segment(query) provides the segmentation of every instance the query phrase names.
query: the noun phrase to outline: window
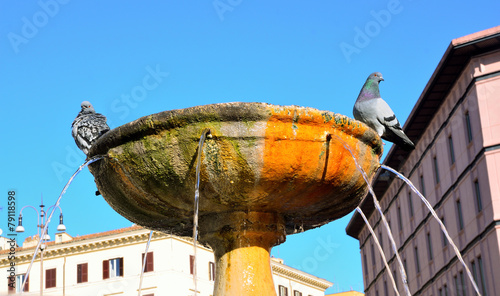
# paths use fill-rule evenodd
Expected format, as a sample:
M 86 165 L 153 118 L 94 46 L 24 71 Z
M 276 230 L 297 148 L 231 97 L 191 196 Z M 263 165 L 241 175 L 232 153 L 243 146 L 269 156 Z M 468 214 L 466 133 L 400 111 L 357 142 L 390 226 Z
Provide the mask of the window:
M 447 286 L 446 284 L 442 287 L 444 288 L 440 288 L 439 291 L 439 296 L 448 296 Z
M 480 255 L 477 259 L 478 260 L 479 274 L 481 286 L 481 292 L 483 296 L 487 296 L 487 291 L 486 286 L 484 269 L 482 259 Z
M 368 273 L 367 260 L 366 254 L 364 252 L 363 257 L 364 269 L 366 279 L 368 277 Z
M 384 292 L 384 296 L 388 296 L 388 292 L 387 281 L 384 281 L 383 284 Z
M 455 156 L 454 151 L 453 140 L 451 135 L 449 135 L 448 140 L 448 145 L 450 157 L 450 161 L 452 165 L 453 164 L 455 163 Z
M 295 290 L 294 289 L 294 294 L 292 295 L 297 296 L 302 296 L 302 292 Z
M 190 274 L 193 275 L 194 273 L 195 263 L 195 259 L 194 255 L 190 255 L 189 257 L 190 263 Z
M 427 239 L 428 253 L 429 261 L 432 261 L 433 259 L 433 254 L 432 245 L 431 236 L 430 232 L 427 232 Z
M 403 226 L 402 219 L 401 210 L 400 206 L 397 207 L 397 211 L 398 227 L 400 232 L 404 231 L 403 230 Z
M 455 290 L 457 296 L 466 296 L 466 285 L 464 277 L 463 271 L 460 271 L 458 277 L 457 276 L 457 275 L 454 276 Z
M 407 278 L 411 277 L 409 276 L 409 272 L 407 268 L 407 264 L 406 259 L 403 259 L 403 266 L 406 273 Z
M 82 264 L 78 264 L 77 267 L 77 283 L 83 283 L 88 282 L 88 263 L 84 263 Z
M 279 286 L 279 295 L 277 296 L 288 296 L 288 291 L 287 287 L 280 285 Z
M 467 111 L 465 114 L 466 127 L 467 137 L 469 144 L 472 140 L 472 136 L 473 138 L 471 124 L 469 112 Z
M 408 194 L 409 211 L 410 217 L 413 217 L 414 215 L 414 210 L 413 206 L 412 197 L 411 190 Z
M 103 279 L 118 277 L 124 276 L 123 275 L 124 263 L 123 258 L 114 258 L 116 259 L 104 260 L 103 263 Z
M 414 249 L 415 253 L 415 262 L 416 270 L 417 274 L 420 273 L 420 264 L 419 259 L 418 248 L 416 245 Z
M 398 283 L 398 279 L 396 270 L 393 270 L 393 277 L 396 284 L 396 287 L 399 291 Z
M 482 211 L 482 204 L 480 191 L 480 187 L 477 179 L 476 181 L 475 179 L 474 184 L 475 194 L 477 210 L 478 213 Z
M 392 257 L 393 253 L 393 248 L 392 243 L 389 236 L 388 237 L 388 242 L 389 254 L 390 256 L 388 257 Z M 392 229 L 391 225 L 391 221 L 389 220 L 387 220 L 388 226 L 389 224 L 389 229 Z
M 448 242 L 447 238 L 444 232 L 442 231 L 441 230 L 442 236 L 442 245 L 443 247 L 447 246 Z M 441 220 L 444 226 L 446 226 L 445 219 L 444 215 L 443 217 L 442 215 Z
M 379 235 L 379 240 L 380 246 L 382 249 L 383 251 L 383 242 L 382 237 L 382 233 L 380 230 Z
M 28 292 L 29 290 L 29 276 L 27 279 L 25 274 L 21 274 L 23 275 L 18 275 L 16 278 L 16 285 L 18 285 L 16 288 L 16 292 L 21 292 L 21 290 L 23 283 L 25 280 L 26 277 L 26 282 L 24 287 L 23 292 Z
M 374 246 L 372 242 L 371 246 L 371 250 L 372 264 L 374 268 L 376 264 L 375 255 Z
M 473 259 L 471 262 L 471 267 L 473 278 L 476 283 L 478 283 L 477 272 L 475 262 Z
M 11 277 L 7 277 L 8 283 L 8 294 L 12 294 L 21 292 L 21 287 L 22 289 L 23 282 L 25 279 L 25 274 L 19 274 L 12 278 Z M 23 291 L 28 293 L 29 289 L 29 277 L 26 281 L 26 283 Z M 16 282 L 12 282 L 12 280 L 14 281 Z
M 144 272 L 150 272 L 154 271 L 154 265 L 153 252 L 148 252 L 146 258 L 146 264 L 145 262 Z M 141 267 L 144 262 L 144 255 L 145 255 L 144 253 L 142 254 Z
M 436 185 L 440 183 L 440 179 L 438 165 L 437 157 L 435 156 L 434 155 L 433 160 L 434 171 L 435 183 Z
M 45 288 L 51 288 L 56 287 L 56 268 L 52 268 L 54 269 L 47 269 L 45 273 Z
M 464 227 L 463 217 L 461 204 L 459 200 L 456 201 L 457 212 L 459 228 L 459 230 L 462 230 Z
M 460 271 L 459 276 L 460 274 L 460 285 L 462 296 L 466 296 L 466 293 L 467 289 L 463 271 Z
M 426 196 L 425 188 L 424 177 L 422 173 L 420 176 L 420 183 L 421 191 L 422 195 Z
M 122 264 L 123 258 L 119 258 L 115 259 L 109 260 L 109 266 L 110 276 L 111 278 L 116 277 L 123 276 L 123 269 Z
M 215 263 L 213 262 L 209 262 L 209 280 L 211 281 L 215 281 Z

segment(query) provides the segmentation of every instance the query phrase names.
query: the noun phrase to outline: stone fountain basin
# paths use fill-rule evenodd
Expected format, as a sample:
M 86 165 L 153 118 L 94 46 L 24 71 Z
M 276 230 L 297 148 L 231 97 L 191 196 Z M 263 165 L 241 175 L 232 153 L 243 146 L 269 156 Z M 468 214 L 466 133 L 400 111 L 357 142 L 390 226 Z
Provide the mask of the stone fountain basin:
M 335 113 L 297 106 L 280 106 L 261 103 L 223 103 L 162 112 L 143 117 L 109 131 L 96 142 L 90 151 L 89 156 L 103 155 L 105 159 L 92 163 L 89 168 L 103 197 L 120 214 L 131 221 L 147 228 L 187 236 L 192 236 L 197 155 L 199 139 L 204 129 L 210 129 L 211 138 L 207 138 L 202 149 L 199 216 L 200 222 L 200 241 L 204 241 L 204 234 L 209 231 L 223 231 L 225 219 L 231 220 L 232 213 L 269 213 L 278 218 L 274 226 L 280 224 L 285 235 L 317 227 L 339 218 L 356 208 L 367 192 L 367 187 L 351 156 L 341 142 L 347 143 L 370 178 L 378 168 L 382 150 L 382 143 L 378 135 L 363 123 Z

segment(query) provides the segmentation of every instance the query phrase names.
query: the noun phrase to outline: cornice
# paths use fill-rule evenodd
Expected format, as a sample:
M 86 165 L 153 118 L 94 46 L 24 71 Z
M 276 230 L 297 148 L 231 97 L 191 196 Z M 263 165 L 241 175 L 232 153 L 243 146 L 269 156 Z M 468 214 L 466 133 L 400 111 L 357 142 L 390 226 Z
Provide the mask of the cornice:
M 273 273 L 280 276 L 289 278 L 301 283 L 312 286 L 315 288 L 319 287 L 326 290 L 334 284 L 324 279 L 319 278 L 301 271 L 271 260 L 271 265 Z
M 76 255 L 83 253 L 93 252 L 106 249 L 134 244 L 145 243 L 149 237 L 149 230 L 140 228 L 132 230 L 136 233 L 125 232 L 118 235 L 112 234 L 95 238 L 82 239 L 77 237 L 70 241 L 61 243 L 50 242 L 46 244 L 47 248 L 44 252 L 44 259 L 52 259 L 60 257 Z M 21 264 L 30 262 L 32 258 L 35 247 L 31 247 L 29 248 L 16 248 L 15 255 L 15 260 L 16 264 Z M 0 267 L 4 267 L 9 266 L 10 262 L 8 252 L 3 251 L 0 254 L 5 256 L 0 257 Z M 158 232 L 153 233 L 152 241 L 169 238 L 169 235 Z

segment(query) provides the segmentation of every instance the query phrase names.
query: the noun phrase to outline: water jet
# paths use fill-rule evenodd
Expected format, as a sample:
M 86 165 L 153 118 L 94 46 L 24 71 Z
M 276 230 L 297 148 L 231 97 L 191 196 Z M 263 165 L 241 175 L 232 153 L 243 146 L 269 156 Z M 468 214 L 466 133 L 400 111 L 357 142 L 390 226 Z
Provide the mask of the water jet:
M 284 242 L 287 235 L 315 228 L 342 217 L 356 208 L 367 192 L 367 185 L 342 143 L 332 140 L 337 137 L 350 146 L 363 169 L 371 179 L 378 168 L 382 150 L 382 143 L 378 135 L 363 123 L 332 112 L 297 106 L 280 106 L 261 103 L 223 103 L 162 112 L 140 118 L 110 131 L 100 138 L 90 149 L 89 156 L 101 155 L 105 156 L 101 161 L 92 163 L 89 167 L 100 193 L 117 212 L 131 221 L 148 229 L 188 236 L 192 235 L 197 158 L 201 152 L 198 241 L 213 247 L 216 260 L 216 276 L 214 295 L 275 295 L 270 266 L 270 251 L 272 247 Z M 208 128 L 212 137 L 206 139 L 202 151 L 198 151 L 200 135 Z

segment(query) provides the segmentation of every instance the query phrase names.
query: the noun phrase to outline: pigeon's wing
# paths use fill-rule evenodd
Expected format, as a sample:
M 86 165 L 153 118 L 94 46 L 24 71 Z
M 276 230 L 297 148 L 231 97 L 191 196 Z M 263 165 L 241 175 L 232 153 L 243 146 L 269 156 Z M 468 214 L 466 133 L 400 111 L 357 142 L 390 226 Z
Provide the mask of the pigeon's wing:
M 383 99 L 379 98 L 380 99 L 376 99 L 378 103 L 374 107 L 376 114 L 377 119 L 384 127 L 388 128 L 388 127 L 396 129 L 401 129 L 401 128 L 400 124 L 393 111 L 390 107 Z
M 96 140 L 106 132 L 109 131 L 109 127 L 106 122 L 106 117 L 100 114 L 96 113 L 78 117 L 74 120 L 72 132 L 77 146 L 87 154 L 89 149 Z
M 94 115 L 93 113 L 93 121 L 98 131 L 98 137 L 102 136 L 105 133 L 110 130 L 110 129 L 106 122 L 107 120 L 105 116 L 99 113 L 95 113 Z
M 389 106 L 384 100 L 380 99 L 378 102 L 376 109 L 377 115 L 377 120 L 386 128 L 382 136 L 383 139 L 390 141 L 406 149 L 413 149 L 415 148 L 414 144 L 406 135 L 403 131 L 401 126 L 393 111 Z

